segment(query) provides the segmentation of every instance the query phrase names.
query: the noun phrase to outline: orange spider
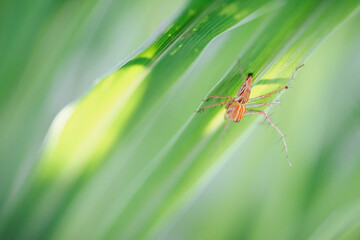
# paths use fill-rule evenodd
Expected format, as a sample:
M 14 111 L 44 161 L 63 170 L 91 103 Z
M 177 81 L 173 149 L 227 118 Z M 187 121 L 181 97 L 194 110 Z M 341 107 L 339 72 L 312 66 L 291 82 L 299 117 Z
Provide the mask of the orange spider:
M 250 103 L 261 99 L 266 98 L 272 95 L 280 92 L 284 90 L 288 89 L 296 74 L 297 70 L 303 66 L 303 64 L 296 68 L 290 80 L 286 86 L 282 88 L 264 95 L 249 99 L 251 91 L 252 78 L 253 74 L 249 73 L 245 81 L 241 86 L 237 93 L 236 98 L 228 96 L 211 96 L 203 101 L 207 101 L 214 98 L 219 98 L 230 99 L 230 100 L 210 105 L 200 108 L 197 112 L 204 110 L 204 109 L 220 105 L 226 105 L 225 119 L 230 119 L 236 122 L 240 122 L 243 116 L 248 115 L 256 114 L 260 114 L 264 116 L 267 121 L 275 128 L 283 140 L 286 152 L 286 158 L 291 168 L 292 166 L 288 158 L 288 153 L 287 146 L 284 135 L 280 130 L 271 120 L 269 116 L 266 112 L 255 110 L 247 110 L 247 107 L 256 107 L 267 106 L 271 104 L 278 104 L 281 102 L 257 103 Z

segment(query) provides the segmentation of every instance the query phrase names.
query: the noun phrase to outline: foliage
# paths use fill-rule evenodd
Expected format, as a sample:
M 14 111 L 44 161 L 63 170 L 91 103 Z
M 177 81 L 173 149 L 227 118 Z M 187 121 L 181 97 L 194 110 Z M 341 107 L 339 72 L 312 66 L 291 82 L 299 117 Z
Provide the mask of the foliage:
M 306 61 L 320 43 L 342 22 L 359 8 L 358 1 L 346 1 L 340 4 L 336 1 L 277 1 L 193 0 L 128 58 L 83 95 L 76 93 L 77 100 L 66 105 L 56 116 L 46 137 L 47 126 L 42 126 L 48 111 L 45 102 L 51 96 L 58 96 L 58 89 L 53 90 L 51 79 L 65 55 L 81 49 L 82 44 L 75 45 L 78 27 L 93 17 L 97 21 L 95 9 L 101 8 L 101 2 L 90 1 L 71 10 L 65 1 L 60 9 L 57 1 L 50 2 L 40 1 L 29 10 L 29 15 L 20 22 L 12 21 L 14 29 L 19 25 L 23 30 L 8 35 L 0 46 L 8 60 L 0 72 L 3 85 L 1 89 L 1 125 L 5 138 L 1 138 L 1 212 L 0 231 L 4 238 L 111 239 L 166 238 L 175 217 L 182 213 L 184 207 L 199 194 L 213 176 L 232 156 L 241 143 L 247 139 L 256 119 L 251 117 L 231 126 L 223 139 L 223 109 L 215 108 L 198 115 L 194 111 L 202 104 L 201 100 L 209 95 L 234 95 L 244 79 L 242 71 L 238 65 L 239 60 L 244 72 L 253 72 L 255 86 L 252 91 L 253 97 L 275 90 L 286 84 L 295 68 Z M 55 39 L 52 33 L 65 25 L 60 19 L 73 11 L 74 18 L 61 43 L 57 45 L 50 43 Z M 352 227 L 358 218 L 345 214 L 350 219 L 348 224 L 343 223 L 344 232 Z M 34 17 L 37 12 L 47 13 L 44 19 L 54 19 L 48 23 Z M 16 4 L 9 4 L 7 19 L 12 19 Z M 31 47 L 17 48 L 24 35 Z M 49 44 L 52 52 L 35 52 L 45 44 Z M 318 157 L 324 161 L 333 155 L 326 150 Z M 34 140 L 38 142 L 45 138 L 43 147 L 31 145 Z M 350 126 L 359 121 L 357 117 L 344 122 Z M 207 69 L 205 55 L 214 62 Z M 320 227 L 314 236 L 326 236 Z M 276 163 L 287 165 L 284 153 L 283 160 Z M 22 72 L 16 70 L 26 62 Z M 21 54 L 27 56 L 20 58 L 23 62 L 16 61 Z M 320 183 L 321 176 L 313 181 Z M 332 226 L 331 220 L 324 226 Z M 291 228 L 282 230 L 297 232 Z M 327 149 L 334 148 L 330 142 Z M 307 191 L 314 191 L 309 185 Z M 303 201 L 316 201 L 310 198 Z M 40 148 L 40 155 L 35 157 Z M 334 230 L 333 236 L 339 233 Z

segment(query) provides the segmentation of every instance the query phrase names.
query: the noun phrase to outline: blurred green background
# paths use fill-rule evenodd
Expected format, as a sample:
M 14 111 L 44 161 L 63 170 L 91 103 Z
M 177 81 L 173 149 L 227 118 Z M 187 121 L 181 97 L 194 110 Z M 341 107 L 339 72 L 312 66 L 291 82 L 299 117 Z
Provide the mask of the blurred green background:
M 244 23 L 210 41 L 215 36 L 238 23 L 221 19 L 213 22 L 197 41 L 206 41 L 197 55 L 179 55 L 167 65 L 149 70 L 150 76 L 142 87 L 147 97 L 138 102 L 137 91 L 131 97 L 124 111 L 119 114 L 119 128 L 111 128 L 102 141 L 92 148 L 80 141 L 71 146 L 52 152 L 52 137 L 63 130 L 61 120 L 93 95 L 105 100 L 109 92 L 96 92 L 106 84 L 93 85 L 114 70 L 114 66 L 141 53 L 143 58 L 150 56 L 149 39 L 139 50 L 135 50 L 152 34 L 154 40 L 166 32 L 175 19 L 184 19 L 181 9 L 187 9 L 187 1 L 142 0 L 128 1 L 75 1 L 38 0 L 34 1 L 4 1 L 0 3 L 0 190 L 0 235 L 2 239 L 316 239 L 360 239 L 360 94 L 360 29 L 359 1 L 347 1 L 339 11 L 348 11 L 343 14 L 330 9 L 329 14 L 335 18 L 334 23 L 323 16 L 324 26 L 315 21 L 312 6 L 336 6 L 334 1 L 306 1 L 309 5 L 294 3 L 306 21 L 324 33 L 306 50 L 306 44 L 311 35 L 304 34 L 304 54 L 296 44 L 288 51 L 279 52 L 278 58 L 268 54 L 267 46 L 276 50 L 277 37 L 273 43 L 267 35 L 258 35 L 267 20 L 290 11 L 276 1 L 273 6 L 265 1 L 242 1 L 246 7 Z M 220 137 L 223 125 L 217 126 L 217 113 L 224 114 L 221 108 L 194 116 L 193 112 L 209 92 L 222 78 L 241 53 L 252 53 L 246 48 L 263 37 L 269 43 L 255 62 L 248 62 L 246 56 L 240 58 L 246 71 L 253 71 L 262 79 L 281 79 L 279 85 L 271 84 L 260 91 L 266 92 L 283 84 L 300 62 L 307 60 L 304 67 L 299 71 L 291 88 L 280 97 L 282 105 L 269 108 L 272 118 L 286 135 L 292 168 L 287 165 L 282 143 L 276 131 L 260 119 L 245 120 L 238 124 L 232 123 L 224 138 Z M 92 138 L 92 117 L 85 115 L 70 133 L 62 136 L 65 142 L 80 135 Z M 234 94 L 240 85 L 238 78 L 230 72 L 230 78 L 214 90 L 224 94 Z M 288 45 L 297 27 L 283 25 L 289 33 L 278 46 Z M 97 100 L 90 104 L 94 116 L 102 115 Z M 224 6 L 220 5 L 220 13 L 230 11 L 231 1 L 225 1 Z M 119 85 L 119 93 L 126 95 L 130 91 L 128 85 Z M 192 1 L 202 6 L 219 7 L 209 1 Z M 168 46 L 166 40 L 157 48 L 159 52 Z M 289 52 L 296 56 L 294 61 L 287 57 Z M 110 98 L 109 109 L 115 108 Z M 221 24 L 227 28 L 215 30 Z M 89 155 L 80 151 L 82 146 Z M 343 20 L 352 13 L 351 19 Z

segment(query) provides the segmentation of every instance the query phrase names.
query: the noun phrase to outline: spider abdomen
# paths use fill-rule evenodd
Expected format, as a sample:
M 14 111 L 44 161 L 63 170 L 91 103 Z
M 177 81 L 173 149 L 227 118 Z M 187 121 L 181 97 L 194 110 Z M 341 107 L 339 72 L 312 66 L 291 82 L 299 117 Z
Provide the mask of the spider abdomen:
M 246 109 L 245 105 L 238 103 L 240 102 L 235 102 L 233 103 L 232 103 L 228 109 L 227 109 L 225 117 L 229 118 L 235 122 L 239 122 L 242 118 L 244 115 L 246 111 Z

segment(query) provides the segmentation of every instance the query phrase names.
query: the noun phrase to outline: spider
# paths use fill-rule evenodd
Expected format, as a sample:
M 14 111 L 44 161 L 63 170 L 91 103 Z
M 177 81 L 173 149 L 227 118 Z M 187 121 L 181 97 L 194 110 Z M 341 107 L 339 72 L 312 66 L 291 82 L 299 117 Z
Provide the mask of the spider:
M 245 81 L 241 86 L 237 93 L 236 97 L 226 96 L 211 96 L 205 100 L 203 100 L 207 102 L 211 99 L 229 99 L 229 100 L 214 104 L 202 107 L 196 112 L 199 112 L 205 109 L 210 108 L 215 106 L 224 105 L 226 110 L 224 117 L 225 119 L 229 119 L 237 123 L 241 120 L 243 116 L 248 115 L 258 114 L 263 115 L 268 122 L 274 127 L 281 137 L 283 141 L 285 148 L 286 154 L 286 158 L 291 168 L 292 166 L 288 157 L 288 153 L 287 144 L 285 138 L 283 134 L 280 130 L 272 121 L 267 113 L 263 111 L 249 109 L 248 111 L 247 108 L 252 108 L 271 105 L 272 104 L 280 104 L 280 102 L 254 103 L 251 103 L 258 100 L 269 97 L 274 94 L 281 92 L 288 89 L 293 80 L 298 69 L 305 65 L 303 64 L 296 68 L 290 80 L 287 85 L 277 90 L 264 95 L 263 95 L 249 99 L 252 86 L 251 87 L 253 74 L 249 73 Z

